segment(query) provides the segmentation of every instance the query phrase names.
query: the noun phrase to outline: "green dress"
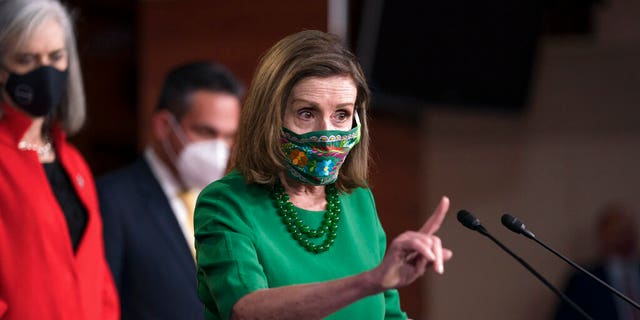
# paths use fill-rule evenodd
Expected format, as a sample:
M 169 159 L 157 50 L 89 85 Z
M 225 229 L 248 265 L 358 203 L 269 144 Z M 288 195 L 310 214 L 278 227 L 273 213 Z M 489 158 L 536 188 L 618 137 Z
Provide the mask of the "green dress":
M 211 184 L 203 190 L 198 199 L 194 217 L 197 257 L 198 294 L 204 304 L 206 319 L 229 319 L 233 305 L 245 295 L 259 289 L 332 280 L 357 274 L 374 268 L 382 261 L 386 247 L 386 238 L 376 213 L 373 197 L 369 189 L 359 188 L 348 194 L 340 193 L 342 209 L 335 242 L 328 251 L 318 254 L 309 253 L 293 239 L 282 222 L 269 189 L 263 185 L 247 184 L 238 172 L 234 171 L 222 179 Z M 406 319 L 406 314 L 400 310 L 397 290 L 390 290 L 383 293 L 361 299 L 331 315 L 326 319 L 369 319 Z M 323 218 L 323 212 L 308 211 L 298 208 L 299 215 L 306 224 L 312 227 L 319 226 Z

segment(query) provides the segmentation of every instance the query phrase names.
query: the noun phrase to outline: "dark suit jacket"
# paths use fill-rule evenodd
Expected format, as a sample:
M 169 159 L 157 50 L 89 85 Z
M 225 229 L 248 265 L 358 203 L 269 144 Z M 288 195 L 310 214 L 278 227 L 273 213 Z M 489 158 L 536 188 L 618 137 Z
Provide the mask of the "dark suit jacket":
M 187 243 L 168 201 L 147 162 L 142 158 L 132 165 L 103 177 L 97 180 L 98 191 L 104 227 L 104 238 L 107 260 L 112 271 L 121 300 L 122 312 L 122 319 L 204 319 L 204 308 L 197 295 L 196 268 Z
M 616 296 L 607 289 L 586 275 L 576 272 L 570 278 L 564 293 L 573 301 L 595 320 L 603 319 L 604 320 L 615 320 L 620 319 L 613 299 L 621 299 Z M 556 311 L 555 320 L 584 320 L 582 316 L 571 308 L 567 303 L 561 303 Z M 610 280 L 607 276 L 603 264 L 599 264 L 589 269 L 592 274 L 610 285 Z M 640 265 L 638 271 L 640 275 Z

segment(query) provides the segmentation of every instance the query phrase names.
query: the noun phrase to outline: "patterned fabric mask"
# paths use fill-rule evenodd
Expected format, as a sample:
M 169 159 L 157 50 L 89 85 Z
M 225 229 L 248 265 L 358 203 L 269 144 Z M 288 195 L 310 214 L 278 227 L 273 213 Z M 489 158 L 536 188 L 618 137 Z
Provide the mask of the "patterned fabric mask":
M 281 148 L 287 160 L 287 170 L 290 176 L 302 183 L 316 185 L 325 185 L 330 184 L 336 181 L 341 167 L 351 149 L 360 141 L 360 123 L 356 113 L 356 126 L 352 129 L 348 131 L 334 130 L 315 131 L 303 134 L 297 134 L 283 127 L 283 134 L 281 140 Z

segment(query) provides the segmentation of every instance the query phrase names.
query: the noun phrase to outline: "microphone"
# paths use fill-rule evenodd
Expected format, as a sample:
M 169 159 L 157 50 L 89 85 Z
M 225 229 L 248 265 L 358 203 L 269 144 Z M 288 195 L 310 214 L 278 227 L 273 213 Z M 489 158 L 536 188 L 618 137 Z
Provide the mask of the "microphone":
M 481 224 L 479 219 L 469 212 L 465 210 L 460 210 L 457 215 L 458 220 L 461 224 L 470 229 L 476 231 L 492 240 L 495 243 L 502 249 L 515 259 L 530 272 L 536 277 L 552 291 L 562 300 L 569 305 L 586 319 L 593 320 L 587 313 L 564 294 L 556 288 L 546 279 L 541 275 L 532 267 L 520 257 L 514 253 L 498 240 L 489 233 Z
M 474 231 L 487 232 L 485 228 L 481 225 L 480 220 L 469 212 L 465 210 L 460 210 L 457 215 L 457 218 L 459 222 L 460 222 L 466 227 Z
M 623 294 L 588 271 L 578 265 L 541 241 L 537 239 L 533 233 L 526 229 L 525 225 L 517 218 L 509 214 L 505 214 L 500 218 L 503 225 L 515 233 L 522 234 L 526 237 L 533 240 L 540 245 L 576 269 L 585 274 L 606 288 L 612 293 L 618 296 L 637 309 L 640 310 L 640 305 Z
M 512 216 L 508 214 L 504 214 L 501 218 L 501 221 L 503 225 L 512 231 L 518 234 L 521 234 L 528 238 L 533 239 L 535 239 L 535 235 L 533 233 L 526 229 L 526 226 L 519 220 L 515 217 Z

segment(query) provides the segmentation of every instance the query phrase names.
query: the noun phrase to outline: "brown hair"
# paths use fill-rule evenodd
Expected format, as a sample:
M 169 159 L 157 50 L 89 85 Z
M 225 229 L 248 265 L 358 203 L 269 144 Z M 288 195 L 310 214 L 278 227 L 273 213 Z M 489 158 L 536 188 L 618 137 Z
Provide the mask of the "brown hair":
M 276 180 L 278 173 L 286 169 L 286 160 L 280 148 L 280 138 L 282 134 L 282 125 L 287 101 L 293 88 L 300 80 L 311 77 L 351 76 L 357 88 L 355 108 L 359 115 L 361 123 L 361 140 L 351 151 L 340 170 L 336 185 L 340 190 L 349 191 L 356 187 L 366 187 L 369 155 L 369 136 L 367 124 L 367 111 L 370 93 L 363 73 L 355 57 L 341 42 L 337 36 L 314 30 L 309 30 L 290 35 L 281 40 L 268 50 L 261 59 L 255 73 L 242 110 L 238 135 L 230 167 L 239 171 L 249 183 L 267 184 L 272 185 Z

